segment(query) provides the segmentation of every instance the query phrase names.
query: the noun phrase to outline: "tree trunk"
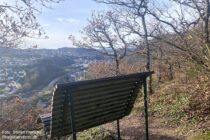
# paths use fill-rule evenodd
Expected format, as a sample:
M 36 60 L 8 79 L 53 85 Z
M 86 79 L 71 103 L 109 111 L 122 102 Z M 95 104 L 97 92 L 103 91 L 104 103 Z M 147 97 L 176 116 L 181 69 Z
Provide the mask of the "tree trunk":
M 150 68 L 151 63 L 150 65 L 150 46 L 148 40 L 148 34 L 146 25 L 145 16 L 144 14 L 142 17 L 142 21 L 145 37 L 144 35 L 144 39 L 146 44 L 147 51 L 146 56 L 147 54 L 146 58 L 147 58 L 146 66 L 146 70 L 148 71 L 152 70 Z M 149 79 L 149 85 L 148 86 L 150 95 L 151 94 L 153 94 L 152 85 L 152 77 L 150 74 Z
M 205 6 L 206 4 L 204 11 L 205 9 L 205 15 L 206 13 L 204 20 L 204 26 L 205 38 L 205 42 L 207 46 L 207 50 L 209 50 L 210 48 L 209 31 L 208 26 L 209 26 L 209 22 L 210 12 L 210 4 L 209 0 L 205 0 Z
M 172 64 L 169 64 L 169 79 L 170 81 L 173 80 L 173 75 Z
M 116 70 L 116 76 L 119 76 L 120 75 L 119 68 L 119 61 L 116 57 L 115 59 L 116 65 L 115 64 Z
M 209 29 L 209 25 L 210 9 L 210 4 L 209 0 L 205 0 L 204 3 L 205 1 L 205 6 L 204 11 L 205 15 L 203 21 L 204 19 L 203 24 L 204 22 L 204 28 L 205 40 L 204 55 L 206 56 L 207 60 L 209 60 L 210 52 L 210 41 L 209 37 L 210 37 Z M 208 64 L 204 66 L 206 67 L 205 68 L 209 69 L 208 68 Z

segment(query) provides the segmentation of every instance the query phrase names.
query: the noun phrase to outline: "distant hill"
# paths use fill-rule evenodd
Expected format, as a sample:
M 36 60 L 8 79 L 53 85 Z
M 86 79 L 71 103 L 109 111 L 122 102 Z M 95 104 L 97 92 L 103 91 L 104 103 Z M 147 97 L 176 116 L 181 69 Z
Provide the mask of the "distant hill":
M 89 56 L 94 57 L 100 59 L 104 59 L 104 56 L 100 53 L 92 49 L 77 48 L 69 47 L 64 47 L 56 49 L 30 49 L 32 48 L 26 49 L 10 48 L 6 48 L 0 47 L 0 56 L 18 56 L 16 55 L 23 56 L 29 56 L 45 54 L 60 55 L 68 55 L 80 57 Z M 131 52 L 135 50 L 135 47 L 128 48 L 127 52 Z M 110 52 L 112 52 L 112 50 L 110 49 L 106 49 Z
M 21 49 L 11 48 L 0 47 L 0 56 L 11 56 L 16 54 L 18 50 L 19 50 Z
M 65 53 L 63 54 L 67 53 L 70 54 L 74 56 L 93 56 L 98 55 L 98 53 L 92 50 L 90 52 L 90 49 L 75 48 L 69 47 L 65 47 L 57 49 L 30 49 L 32 48 L 26 49 L 10 48 L 8 48 L 0 47 L 0 56 L 6 56 L 23 55 L 32 55 L 46 53 L 50 53 L 51 55 L 51 53 L 55 54 L 58 53 L 56 54 Z
M 59 48 L 58 51 L 69 52 L 70 52 L 74 55 L 76 56 L 83 55 L 95 55 L 99 54 L 95 51 L 90 49 L 76 48 L 66 47 L 62 47 L 64 48 Z

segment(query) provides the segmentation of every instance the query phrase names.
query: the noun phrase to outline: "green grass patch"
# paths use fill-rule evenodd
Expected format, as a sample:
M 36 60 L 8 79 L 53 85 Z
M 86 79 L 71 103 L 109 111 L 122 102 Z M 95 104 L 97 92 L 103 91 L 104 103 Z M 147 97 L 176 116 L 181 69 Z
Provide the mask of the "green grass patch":
M 0 93 L 1 93 L 5 94 L 6 92 L 6 90 L 4 89 L 0 89 Z
M 45 91 L 44 91 L 42 95 L 48 95 L 52 93 L 52 91 L 51 90 L 47 90 Z
M 192 64 L 187 71 L 187 75 L 190 81 L 191 80 L 196 80 L 198 78 L 199 74 L 202 70 L 202 69 L 201 65 L 196 64 Z
M 104 129 L 100 128 L 95 128 L 91 129 L 80 134 L 77 139 L 80 140 L 116 140 L 116 138 L 114 138 L 114 136 L 108 131 Z
M 208 131 L 208 132 L 203 134 L 199 134 L 199 135 L 188 138 L 187 140 L 210 140 L 210 131 Z
M 189 95 L 182 93 L 177 94 L 173 93 L 163 93 L 165 94 L 161 94 L 153 96 L 148 96 L 149 100 L 150 99 L 148 107 L 149 116 L 150 115 L 161 117 L 163 122 L 170 125 L 179 125 L 184 121 L 186 121 L 188 117 L 185 110 L 189 107 L 189 103 L 191 102 L 191 99 Z M 144 111 L 144 103 L 142 98 L 142 101 L 138 103 L 134 106 L 134 111 L 137 113 L 143 113 Z M 189 121 L 191 121 L 191 123 L 194 123 L 199 119 L 195 117 Z
M 152 83 L 152 89 L 154 90 L 160 86 L 162 84 L 160 82 L 154 81 Z
M 52 92 L 51 90 L 45 90 L 47 91 L 40 92 L 38 96 L 41 97 L 45 96 L 49 96 Z

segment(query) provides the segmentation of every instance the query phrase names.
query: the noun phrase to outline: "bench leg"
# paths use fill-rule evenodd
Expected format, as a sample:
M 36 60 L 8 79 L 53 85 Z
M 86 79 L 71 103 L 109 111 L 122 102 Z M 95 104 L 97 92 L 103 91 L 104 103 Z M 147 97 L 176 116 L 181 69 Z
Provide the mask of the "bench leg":
M 44 136 L 45 140 L 49 140 L 48 139 L 47 133 L 45 128 L 44 131 Z
M 146 140 L 149 140 L 149 136 L 148 123 L 148 115 L 147 102 L 147 89 L 146 76 L 143 81 L 144 87 L 144 103 L 145 117 L 145 124 L 146 136 Z
M 120 131 L 119 120 L 117 120 L 117 126 L 118 136 L 118 140 L 120 140 Z
M 70 101 L 70 105 L 71 119 L 71 124 L 72 130 L 73 140 L 77 140 L 75 128 L 74 115 L 74 111 L 73 100 L 72 93 L 70 90 L 69 97 Z

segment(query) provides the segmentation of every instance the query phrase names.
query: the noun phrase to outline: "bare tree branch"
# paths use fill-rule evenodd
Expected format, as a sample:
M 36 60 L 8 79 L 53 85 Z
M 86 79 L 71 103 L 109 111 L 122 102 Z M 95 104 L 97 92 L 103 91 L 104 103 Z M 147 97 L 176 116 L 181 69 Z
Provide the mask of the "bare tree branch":
M 98 12 L 93 13 L 91 19 L 88 20 L 89 24 L 83 29 L 81 33 L 82 35 L 82 39 L 76 39 L 74 36 L 70 35 L 69 38 L 73 43 L 73 45 L 82 48 L 87 48 L 95 50 L 101 53 L 101 54 L 109 56 L 113 58 L 116 64 L 116 73 L 118 76 L 119 72 L 119 67 L 121 59 L 122 59 L 126 56 L 129 45 L 127 38 L 128 35 L 124 32 L 122 27 L 120 24 L 120 16 L 115 13 L 111 11 L 106 11 L 108 12 Z
M 23 38 L 28 38 L 26 37 L 33 38 L 31 37 L 45 38 L 45 33 L 43 29 L 39 23 L 38 23 L 35 15 L 38 13 L 40 14 L 42 9 L 40 8 L 44 7 L 51 8 L 50 4 L 53 3 L 58 3 L 64 0 L 18 0 L 10 1 L 4 0 L 0 2 L 0 46 L 3 47 L 16 47 L 21 43 Z

